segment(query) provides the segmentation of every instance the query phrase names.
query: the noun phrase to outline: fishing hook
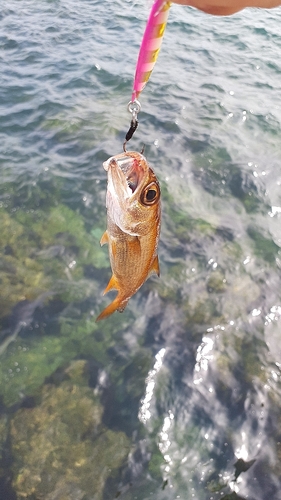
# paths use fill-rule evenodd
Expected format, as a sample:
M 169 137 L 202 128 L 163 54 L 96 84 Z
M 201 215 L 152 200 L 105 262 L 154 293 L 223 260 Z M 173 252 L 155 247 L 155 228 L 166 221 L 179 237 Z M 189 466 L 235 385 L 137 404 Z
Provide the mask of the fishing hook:
M 136 98 L 134 101 L 130 101 L 127 108 L 130 113 L 131 113 L 132 117 L 130 124 L 130 127 L 125 137 L 125 140 L 123 144 L 123 149 L 125 153 L 126 151 L 126 144 L 132 137 L 138 126 L 138 123 L 137 116 L 141 109 L 141 105 L 139 101 Z

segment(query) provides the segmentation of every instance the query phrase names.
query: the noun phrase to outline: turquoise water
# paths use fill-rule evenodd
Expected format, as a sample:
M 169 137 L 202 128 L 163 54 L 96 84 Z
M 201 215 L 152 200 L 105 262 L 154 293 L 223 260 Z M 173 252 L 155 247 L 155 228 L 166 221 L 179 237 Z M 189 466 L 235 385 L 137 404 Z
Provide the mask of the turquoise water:
M 130 97 L 137 54 L 149 7 L 149 2 L 48 0 L 4 0 L 0 14 L 0 151 L 1 173 L 0 198 L 0 341 L 0 498 L 61 500 L 154 499 L 239 500 L 279 500 L 281 487 L 280 326 L 281 307 L 280 198 L 281 169 L 280 38 L 281 11 L 248 10 L 228 18 L 215 18 L 185 7 L 172 6 L 164 42 L 155 70 L 142 95 L 139 127 L 129 146 L 138 151 L 146 144 L 145 154 L 161 182 L 163 218 L 159 252 L 161 276 L 151 278 L 131 300 L 125 311 L 97 324 L 94 319 L 113 296 L 101 296 L 111 274 L 107 249 L 98 244 L 106 225 L 105 201 L 106 175 L 101 162 L 120 151 L 130 120 L 126 108 Z

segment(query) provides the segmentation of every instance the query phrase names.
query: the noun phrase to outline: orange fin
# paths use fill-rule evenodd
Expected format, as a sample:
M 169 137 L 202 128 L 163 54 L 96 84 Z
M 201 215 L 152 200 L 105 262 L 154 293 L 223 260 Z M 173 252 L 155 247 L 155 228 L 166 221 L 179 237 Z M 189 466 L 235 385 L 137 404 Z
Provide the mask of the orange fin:
M 117 296 L 113 301 L 113 302 L 106 307 L 100 314 L 97 318 L 96 321 L 97 322 L 107 317 L 112 314 L 116 311 L 123 312 L 127 304 L 129 299 L 126 301 L 121 301 L 119 296 L 117 294 Z
M 129 299 L 125 300 L 127 301 L 122 301 L 122 305 L 119 306 L 117 310 L 118 310 L 118 312 L 122 313 L 126 307 L 128 303 Z
M 103 296 L 111 290 L 115 290 L 113 289 L 119 290 L 120 287 L 119 286 L 117 279 L 113 273 L 108 284 L 103 293 Z
M 100 241 L 100 245 L 103 246 L 104 244 L 108 244 L 109 243 L 109 239 L 107 229 L 103 234 Z
M 159 277 L 160 275 L 160 269 L 159 264 L 158 255 L 156 255 L 151 266 L 149 270 L 149 276 L 154 273 L 156 273 Z

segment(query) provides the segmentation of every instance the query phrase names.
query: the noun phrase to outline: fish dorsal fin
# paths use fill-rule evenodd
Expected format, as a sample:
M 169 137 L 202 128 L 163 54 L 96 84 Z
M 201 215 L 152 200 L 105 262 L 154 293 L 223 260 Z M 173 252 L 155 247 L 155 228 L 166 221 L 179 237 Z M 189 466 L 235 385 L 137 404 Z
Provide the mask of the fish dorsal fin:
M 113 274 L 108 284 L 103 293 L 103 295 L 104 295 L 109 292 L 109 291 L 114 289 L 119 290 L 120 287 L 119 286 L 117 279 L 114 274 Z
M 156 255 L 149 270 L 149 275 L 156 273 L 159 277 L 160 275 L 160 269 L 159 264 L 158 255 Z
M 100 245 L 103 246 L 104 244 L 108 244 L 109 243 L 109 239 L 107 229 L 103 234 L 100 241 Z

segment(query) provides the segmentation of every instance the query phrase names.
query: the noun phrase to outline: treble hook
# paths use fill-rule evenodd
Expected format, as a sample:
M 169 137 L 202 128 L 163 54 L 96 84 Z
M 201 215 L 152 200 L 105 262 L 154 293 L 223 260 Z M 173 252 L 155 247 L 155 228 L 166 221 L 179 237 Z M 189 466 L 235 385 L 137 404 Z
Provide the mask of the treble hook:
M 128 110 L 132 115 L 132 119 L 130 123 L 130 127 L 125 137 L 125 140 L 123 144 L 123 149 L 125 153 L 126 151 L 126 144 L 132 137 L 138 126 L 137 114 L 139 113 L 141 109 L 141 105 L 139 101 L 135 99 L 134 101 L 130 101 L 127 108 Z

